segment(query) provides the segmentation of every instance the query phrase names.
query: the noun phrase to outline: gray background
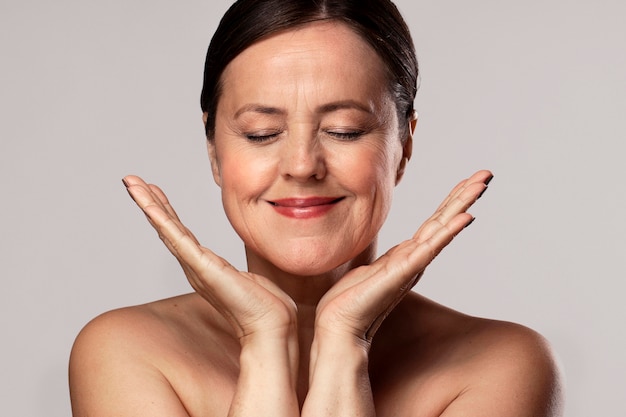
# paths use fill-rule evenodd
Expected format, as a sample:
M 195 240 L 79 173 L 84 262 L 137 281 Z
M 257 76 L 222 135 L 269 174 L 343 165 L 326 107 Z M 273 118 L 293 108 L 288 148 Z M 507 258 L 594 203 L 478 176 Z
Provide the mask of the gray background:
M 397 1 L 412 29 L 422 68 L 422 84 L 416 104 L 420 114 L 413 161 L 396 194 L 395 206 L 382 234 L 381 250 L 409 236 L 458 180 L 480 168 L 491 168 L 497 176 L 473 212 L 478 220 L 436 260 L 416 289 L 423 294 L 470 314 L 520 322 L 541 331 L 553 344 L 566 371 L 567 416 L 622 415 L 626 376 L 623 289 L 626 203 L 622 146 L 626 108 L 625 2 L 602 0 L 592 2 L 463 0 L 414 2 Z M 204 54 L 214 28 L 230 1 L 156 1 L 0 0 L 0 177 L 1 185 L 0 294 L 1 354 L 0 363 L 1 415 L 62 417 L 70 414 L 66 372 L 68 355 L 75 335 L 90 318 L 112 308 L 151 301 L 190 290 L 177 265 L 129 199 L 120 181 L 124 174 L 137 173 L 165 188 L 184 220 L 204 243 L 243 268 L 242 247 L 223 216 L 217 188 L 210 177 L 198 103 Z

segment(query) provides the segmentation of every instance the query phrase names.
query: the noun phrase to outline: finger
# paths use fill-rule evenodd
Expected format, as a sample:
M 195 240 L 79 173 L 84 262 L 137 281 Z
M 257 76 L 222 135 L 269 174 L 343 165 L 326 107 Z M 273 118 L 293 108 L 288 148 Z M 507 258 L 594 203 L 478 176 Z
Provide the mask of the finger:
M 387 316 L 416 284 L 426 268 L 443 248 L 459 233 L 471 218 L 470 214 L 462 213 L 450 220 L 447 225 L 442 226 L 425 242 L 419 242 L 414 239 L 407 240 L 393 248 L 370 265 L 354 269 L 334 286 L 324 297 L 332 295 L 331 302 L 338 300 L 349 300 L 349 307 L 342 315 L 348 326 L 349 331 L 354 331 L 355 335 L 363 337 L 367 341 L 371 340 L 381 324 Z
M 417 284 L 425 269 L 433 260 L 474 218 L 465 212 L 483 193 L 493 175 L 488 171 L 479 171 L 455 186 L 433 215 L 423 224 L 413 238 L 393 248 L 369 266 L 351 271 L 350 276 L 338 281 L 339 287 L 331 289 L 329 293 L 335 293 L 335 298 L 342 294 L 354 292 L 359 295 L 350 299 L 358 299 L 367 312 L 358 308 L 351 313 L 358 313 L 350 318 L 356 322 L 366 324 L 364 336 L 365 340 L 370 340 L 386 317 L 413 287 Z
M 421 241 L 430 238 L 435 231 L 440 227 L 444 225 L 454 216 L 459 213 L 464 212 L 473 204 L 478 200 L 487 189 L 487 185 L 493 177 L 490 171 L 485 170 L 477 172 L 469 178 L 459 183 L 451 192 L 434 213 L 417 231 L 412 237 Z
M 451 219 L 443 226 L 437 229 L 428 239 L 421 241 L 415 251 L 411 254 L 411 258 L 415 258 L 412 262 L 417 262 L 415 267 L 424 269 L 473 219 L 471 215 L 467 213 L 459 213 Z
M 379 310 L 377 315 L 365 332 L 365 340 L 371 340 L 384 320 L 421 278 L 426 268 L 435 258 L 464 228 L 472 218 L 470 214 L 461 213 L 452 219 L 444 226 L 440 227 L 429 239 L 423 242 L 407 241 L 404 247 L 398 247 L 398 252 L 389 256 L 387 264 L 392 268 L 383 268 L 390 278 L 386 283 L 382 280 L 376 280 L 386 287 L 378 293 L 377 306 L 387 306 Z M 391 271 L 395 267 L 397 271 Z M 407 262 L 402 262 L 403 258 Z
M 133 175 L 126 175 L 122 180 L 123 184 L 128 188 L 135 186 L 144 187 L 142 188 L 149 189 L 148 185 L 141 177 Z
M 206 266 L 213 266 L 213 273 L 217 269 L 221 271 L 225 265 L 231 266 L 221 258 L 208 249 L 201 246 L 196 238 L 185 226 L 156 204 L 150 204 L 144 207 L 144 211 L 163 242 L 171 253 L 177 258 L 191 285 L 197 290 L 204 285 L 207 276 L 212 276 L 211 271 L 206 270 Z M 145 190 L 137 191 L 138 199 L 141 199 Z
M 139 188 L 144 190 L 152 198 L 153 202 L 161 207 L 164 211 L 168 211 L 166 205 L 169 204 L 168 200 L 164 193 L 159 189 L 160 193 L 155 193 L 154 187 L 158 189 L 158 187 L 146 183 L 144 180 L 137 176 L 129 175 L 124 178 L 123 181 L 132 198 L 135 199 L 132 190 Z
M 149 189 L 147 185 L 137 184 L 129 185 L 126 188 L 129 194 L 133 200 L 141 210 L 145 211 L 147 207 L 154 206 L 164 210 L 164 208 L 160 202 L 153 196 Z
M 147 184 L 144 180 L 137 176 L 129 175 L 122 180 L 126 186 L 129 193 L 133 199 L 144 212 L 151 225 L 159 232 L 154 223 L 152 218 L 148 216 L 145 209 L 150 206 L 155 205 L 168 214 L 178 225 L 181 230 L 185 232 L 197 243 L 199 243 L 195 237 L 190 231 L 180 220 L 177 214 L 171 205 L 166 195 L 158 186 L 151 184 Z M 160 234 L 159 235 L 167 246 L 168 244 Z M 172 249 L 168 246 L 170 250 Z
M 226 267 L 231 267 L 230 264 L 218 256 L 208 249 L 199 245 L 196 238 L 189 231 L 177 218 L 164 209 L 161 201 L 157 202 L 148 189 L 142 186 L 134 185 L 129 187 L 138 204 L 144 211 L 165 244 L 181 263 L 185 269 L 192 272 L 197 275 L 208 266 L 215 272 L 220 271 Z
M 139 177 L 130 175 L 124 178 L 124 183 L 127 187 L 129 194 L 145 214 L 148 220 L 170 252 L 177 258 L 190 283 L 195 290 L 202 292 L 204 296 L 208 295 L 207 288 L 212 287 L 215 283 L 208 285 L 210 281 L 214 281 L 213 277 L 218 276 L 223 273 L 236 271 L 231 265 L 208 249 L 200 246 L 194 235 L 180 221 L 165 194 L 155 185 L 149 185 Z
M 209 250 L 200 246 L 197 240 L 181 222 L 171 212 L 166 209 L 166 200 L 164 193 L 160 196 L 158 191 L 154 192 L 156 187 L 151 187 L 136 176 L 127 181 L 129 192 L 138 205 L 144 212 L 150 223 L 157 232 L 159 236 L 168 249 L 178 260 L 190 283 L 195 290 L 205 297 L 211 298 L 214 305 L 219 306 L 212 294 L 215 284 L 214 277 L 223 275 L 224 271 L 229 264 Z
M 149 186 L 144 180 L 136 176 L 130 175 L 123 178 L 123 182 L 130 196 L 137 205 L 142 209 L 149 204 L 156 204 L 162 206 L 158 199 L 150 190 Z M 144 195 L 139 198 L 140 189 L 144 191 Z
M 462 197 L 451 201 L 449 205 L 442 211 L 434 214 L 431 218 L 424 222 L 417 232 L 413 235 L 412 239 L 419 243 L 423 242 L 429 239 L 440 229 L 446 226 L 450 220 L 459 214 L 464 213 L 474 203 L 476 199 L 470 196 L 467 200 Z M 466 226 L 473 221 L 473 217 L 468 213 L 468 219 L 465 225 Z
M 452 190 L 449 194 L 439 206 L 436 211 L 438 211 L 442 209 L 448 204 L 450 200 L 456 197 L 459 193 L 463 192 L 466 187 L 474 183 L 480 183 L 488 185 L 493 178 L 493 174 L 487 170 L 478 171 L 468 178 L 458 183 Z
M 473 221 L 473 217 L 468 213 L 459 213 L 444 224 L 433 230 L 433 233 L 426 239 L 411 239 L 398 255 L 399 259 L 406 258 L 406 263 L 396 262 L 393 263 L 404 269 L 403 274 L 409 276 L 423 273 L 424 270 L 443 249 L 470 223 Z
M 153 184 L 148 184 L 148 187 L 153 196 L 159 201 L 165 211 L 177 222 L 178 222 L 180 227 L 187 231 L 187 234 L 198 244 L 200 243 L 191 232 L 181 221 L 178 215 L 173 207 L 170 203 L 169 200 L 163 191 L 157 186 Z
M 182 223 L 162 190 L 158 186 L 146 184 L 141 178 L 134 176 L 127 176 L 124 181 L 131 196 L 143 211 L 151 224 L 169 251 L 176 257 L 193 289 L 216 309 L 232 326 L 239 338 L 259 328 L 282 327 L 286 323 L 293 323 L 291 312 L 295 311 L 295 306 L 289 297 L 270 281 L 262 277 L 240 272 L 225 260 L 208 249 L 201 246 L 191 232 Z M 291 306 L 288 314 L 284 308 L 276 313 L 276 306 Z M 277 314 L 266 315 L 269 311 Z
M 472 183 L 464 188 L 459 194 L 449 201 L 445 207 L 437 213 L 435 218 L 439 223 L 444 224 L 448 223 L 453 217 L 460 213 L 466 212 L 469 207 L 475 203 L 478 198 L 488 187 L 482 183 Z
M 176 218 L 171 215 L 158 197 L 151 191 L 149 186 L 139 179 L 132 181 L 124 181 L 127 186 L 127 190 L 131 197 L 143 212 L 151 225 L 155 230 L 163 242 L 173 255 L 179 258 L 178 254 L 169 237 L 163 234 L 163 229 L 164 219 L 167 218 L 173 221 L 177 226 L 180 232 L 190 235 L 197 244 L 197 241 L 185 226 Z M 156 219 L 160 219 L 159 223 Z
M 391 297 L 397 297 L 399 287 L 402 293 L 408 291 L 416 284 L 424 269 L 445 245 L 438 248 L 432 255 L 424 257 L 423 247 L 419 252 L 418 250 L 425 241 L 434 239 L 434 236 L 438 236 L 438 243 L 445 236 L 449 236 L 449 241 L 474 219 L 469 213 L 457 213 L 443 224 L 437 220 L 430 220 L 427 224 L 428 232 L 403 242 L 391 249 L 371 264 L 366 267 L 353 271 L 355 276 L 348 281 L 342 280 L 342 290 L 345 291 L 357 286 L 366 281 L 370 282 L 377 287 L 386 281 L 388 294 Z M 432 246 L 432 242 L 425 244 L 427 248 Z
M 171 205 L 168 198 L 162 190 L 157 186 L 153 184 L 147 184 L 150 191 L 161 203 L 166 211 L 174 218 L 180 222 L 180 219 L 176 212 Z
M 440 204 L 435 211 L 436 212 L 437 212 L 444 208 L 452 198 L 453 198 L 467 186 L 467 183 L 468 179 L 464 179 L 457 184 Z
M 446 200 L 435 213 L 432 218 L 436 218 L 439 222 L 443 224 L 447 223 L 449 219 L 459 213 L 464 212 L 482 196 L 488 187 L 489 182 L 493 179 L 493 174 L 489 171 L 483 170 L 475 173 L 469 178 L 461 183 L 461 187 L 456 187 L 456 190 L 451 193 Z

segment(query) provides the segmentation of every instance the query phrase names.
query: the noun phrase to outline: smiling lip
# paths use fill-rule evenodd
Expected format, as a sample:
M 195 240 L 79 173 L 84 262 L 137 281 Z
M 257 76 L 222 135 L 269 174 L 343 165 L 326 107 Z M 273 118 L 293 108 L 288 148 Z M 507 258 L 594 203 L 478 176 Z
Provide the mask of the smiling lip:
M 344 197 L 310 197 L 306 198 L 289 198 L 270 201 L 269 202 L 274 209 L 280 214 L 289 217 L 299 219 L 307 219 L 322 216 L 332 209 Z

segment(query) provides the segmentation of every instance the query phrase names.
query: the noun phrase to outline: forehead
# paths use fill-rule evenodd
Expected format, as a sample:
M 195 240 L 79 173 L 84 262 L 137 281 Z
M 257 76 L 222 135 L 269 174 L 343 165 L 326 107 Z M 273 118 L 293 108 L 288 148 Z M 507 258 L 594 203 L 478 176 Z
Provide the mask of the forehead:
M 306 92 L 307 98 L 323 100 L 362 99 L 367 100 L 373 96 L 379 96 L 387 91 L 387 79 L 384 63 L 374 49 L 356 32 L 344 24 L 336 22 L 318 22 L 270 36 L 252 45 L 235 58 L 226 68 L 222 76 L 224 97 L 240 100 L 271 100 L 271 97 L 285 93 Z

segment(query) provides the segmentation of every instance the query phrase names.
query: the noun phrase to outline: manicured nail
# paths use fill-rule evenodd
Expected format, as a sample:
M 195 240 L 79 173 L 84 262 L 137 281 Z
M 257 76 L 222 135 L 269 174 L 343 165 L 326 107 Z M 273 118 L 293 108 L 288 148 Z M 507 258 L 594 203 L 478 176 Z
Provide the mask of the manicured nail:
M 489 176 L 484 182 L 485 185 L 488 185 L 494 177 L 493 173 L 492 175 Z
M 471 219 L 464 227 L 465 228 L 469 227 L 475 220 L 477 218 L 473 217 Z
M 486 186 L 478 196 L 476 199 L 477 200 L 481 198 L 486 191 L 487 191 L 488 187 Z
M 137 201 L 134 196 L 133 196 L 128 188 L 127 189 L 128 194 L 132 200 L 136 203 L 137 203 Z

